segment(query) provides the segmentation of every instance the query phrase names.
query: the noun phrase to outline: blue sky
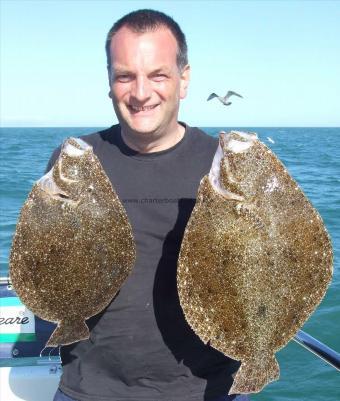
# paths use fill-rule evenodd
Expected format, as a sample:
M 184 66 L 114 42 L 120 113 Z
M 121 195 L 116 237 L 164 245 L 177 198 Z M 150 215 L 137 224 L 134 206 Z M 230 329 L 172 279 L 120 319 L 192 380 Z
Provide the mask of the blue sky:
M 195 126 L 340 126 L 340 1 L 111 1 L 51 0 L 1 0 L 1 126 L 86 126 L 105 127 L 117 122 L 109 99 L 104 46 L 106 33 L 115 21 L 126 13 L 139 8 L 154 8 L 168 13 L 180 24 L 187 37 L 192 78 L 188 96 L 181 104 L 180 119 Z M 244 99 L 234 98 L 232 106 L 225 107 L 216 100 L 206 101 L 211 91 L 223 95 L 230 89 L 242 94 Z

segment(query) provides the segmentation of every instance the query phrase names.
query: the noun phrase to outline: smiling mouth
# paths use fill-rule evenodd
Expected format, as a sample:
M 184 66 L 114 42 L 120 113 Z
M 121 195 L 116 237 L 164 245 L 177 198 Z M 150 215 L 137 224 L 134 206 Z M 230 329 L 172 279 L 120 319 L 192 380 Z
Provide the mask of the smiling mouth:
M 137 112 L 141 112 L 148 111 L 152 110 L 158 106 L 158 104 L 154 105 L 148 106 L 140 106 L 128 105 L 129 110 L 136 113 Z

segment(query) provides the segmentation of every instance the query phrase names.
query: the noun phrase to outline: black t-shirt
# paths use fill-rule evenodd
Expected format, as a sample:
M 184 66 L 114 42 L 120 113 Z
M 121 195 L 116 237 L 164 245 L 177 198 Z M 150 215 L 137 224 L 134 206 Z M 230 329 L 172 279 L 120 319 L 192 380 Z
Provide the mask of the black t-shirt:
M 232 375 L 240 365 L 201 341 L 187 324 L 180 306 L 177 290 L 176 279 L 177 260 L 184 231 L 194 205 L 200 180 L 209 171 L 218 141 L 196 128 L 186 127 L 185 135 L 179 143 L 167 150 L 142 155 L 126 146 L 121 137 L 119 124 L 103 131 L 82 137 L 87 143 L 91 144 L 103 167 L 125 208 L 132 227 L 137 253 L 136 261 L 133 271 L 109 306 L 101 313 L 87 320 L 90 331 L 90 339 L 61 347 L 63 370 L 60 385 L 61 390 L 69 396 L 81 401 L 202 401 L 226 394 L 232 383 Z M 53 164 L 58 154 L 57 150 L 50 160 L 49 167 Z

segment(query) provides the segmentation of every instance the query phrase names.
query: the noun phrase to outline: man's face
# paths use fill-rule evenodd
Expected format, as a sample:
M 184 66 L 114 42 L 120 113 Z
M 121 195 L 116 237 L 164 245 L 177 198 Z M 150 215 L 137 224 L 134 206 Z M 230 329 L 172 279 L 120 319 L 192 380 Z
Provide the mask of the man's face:
M 110 50 L 112 66 L 109 74 L 112 100 L 115 111 L 124 131 L 145 135 L 154 133 L 164 135 L 168 132 L 173 132 L 177 127 L 177 119 L 180 99 L 185 98 L 189 79 L 189 65 L 180 71 L 176 63 L 177 47 L 177 42 L 170 30 L 162 27 L 154 31 L 142 33 L 136 33 L 123 26 L 112 38 Z

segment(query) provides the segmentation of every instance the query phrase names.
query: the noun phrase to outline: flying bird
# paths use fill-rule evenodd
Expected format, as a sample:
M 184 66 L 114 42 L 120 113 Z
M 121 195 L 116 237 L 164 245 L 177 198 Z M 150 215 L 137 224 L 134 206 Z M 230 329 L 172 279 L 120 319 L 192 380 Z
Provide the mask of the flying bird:
M 232 104 L 232 102 L 228 101 L 231 96 L 234 95 L 235 95 L 239 97 L 243 98 L 241 95 L 233 91 L 228 91 L 226 95 L 223 97 L 216 95 L 218 94 L 213 93 L 208 97 L 207 101 L 208 101 L 216 97 L 222 102 L 220 103 L 222 103 L 227 106 Z

